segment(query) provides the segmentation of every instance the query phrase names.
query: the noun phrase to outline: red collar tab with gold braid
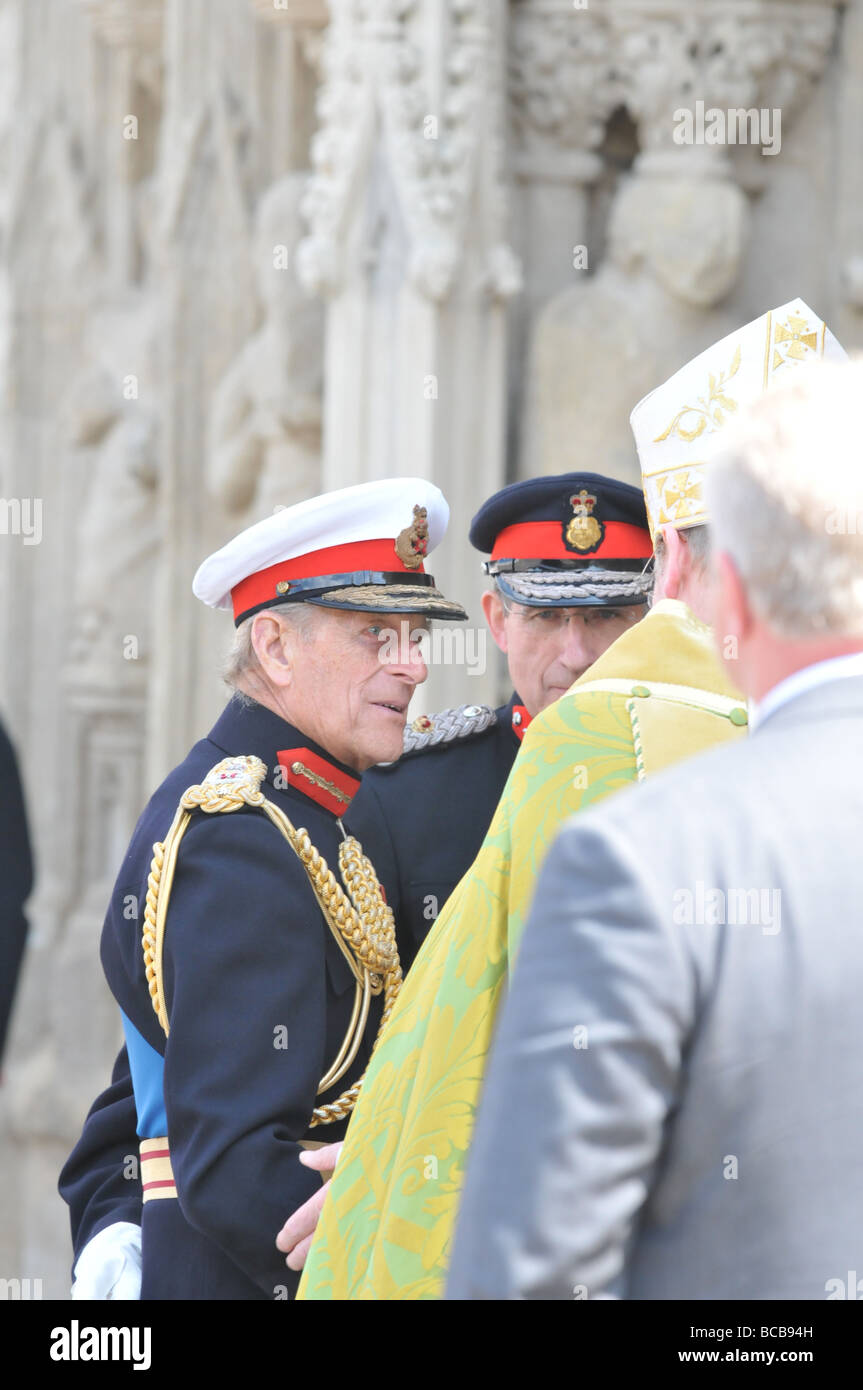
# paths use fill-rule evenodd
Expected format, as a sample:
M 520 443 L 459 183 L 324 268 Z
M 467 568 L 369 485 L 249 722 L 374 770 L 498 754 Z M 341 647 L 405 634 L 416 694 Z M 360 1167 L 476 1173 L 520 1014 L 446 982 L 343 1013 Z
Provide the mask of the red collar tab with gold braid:
M 359 779 L 352 777 L 308 748 L 301 747 L 277 752 L 277 759 L 286 776 L 288 785 L 302 792 L 316 803 L 338 817 L 346 812 L 361 784 Z
M 512 710 L 512 728 L 518 739 L 522 740 L 526 731 L 532 720 L 532 717 L 525 706 L 516 703 Z

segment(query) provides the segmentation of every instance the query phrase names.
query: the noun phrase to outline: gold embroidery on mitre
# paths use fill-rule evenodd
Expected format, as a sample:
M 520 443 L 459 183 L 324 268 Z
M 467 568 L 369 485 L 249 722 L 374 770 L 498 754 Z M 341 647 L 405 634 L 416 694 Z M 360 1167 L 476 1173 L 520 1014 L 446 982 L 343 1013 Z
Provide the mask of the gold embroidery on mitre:
M 594 549 L 600 544 L 604 533 L 601 523 L 592 513 L 597 501 L 596 496 L 590 494 L 583 487 L 579 493 L 572 495 L 569 500 L 575 514 L 565 529 L 565 540 L 567 545 L 579 551 L 584 552 Z
M 734 414 L 738 408 L 737 402 L 726 392 L 727 383 L 738 373 L 741 362 L 741 348 L 738 344 L 728 369 L 719 373 L 718 379 L 713 373 L 709 373 L 707 397 L 698 397 L 696 405 L 685 405 L 675 415 L 664 431 L 654 439 L 654 443 L 663 442 L 674 434 L 689 444 L 706 432 L 711 433 L 725 424 L 726 414 Z M 688 417 L 692 417 L 688 423 L 688 427 L 683 426 Z
M 395 542 L 395 553 L 407 569 L 419 569 L 427 552 L 428 539 L 427 508 L 415 505 L 413 509 L 414 521 L 400 532 Z
M 817 330 L 810 330 L 806 319 L 797 314 L 791 314 L 784 325 L 777 325 L 775 333 L 772 366 L 774 371 L 791 360 L 798 362 L 806 360 L 808 351 L 817 351 L 818 335 Z M 782 353 L 777 345 L 787 344 L 786 352 Z
M 697 474 L 692 478 L 690 469 L 676 471 L 664 480 L 660 495 L 662 500 L 662 509 L 671 523 L 694 516 L 700 509 L 702 498 L 702 478 Z
M 644 494 L 651 536 L 660 527 L 667 524 L 679 525 L 683 523 L 694 524 L 700 520 L 706 520 L 702 494 L 703 462 L 696 461 L 690 464 L 644 476 Z

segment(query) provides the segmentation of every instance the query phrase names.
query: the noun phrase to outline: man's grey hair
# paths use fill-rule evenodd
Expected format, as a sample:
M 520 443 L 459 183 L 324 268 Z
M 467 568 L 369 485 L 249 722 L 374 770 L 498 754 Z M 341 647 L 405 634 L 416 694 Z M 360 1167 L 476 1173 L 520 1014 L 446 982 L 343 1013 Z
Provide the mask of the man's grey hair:
M 727 552 L 735 564 L 755 613 L 779 636 L 794 638 L 863 634 L 863 444 L 861 440 L 860 403 L 863 398 L 863 360 L 795 368 L 786 382 L 758 399 L 722 441 L 722 451 L 707 465 L 705 494 L 712 527 L 714 550 Z
M 241 698 L 251 703 L 250 698 L 239 688 L 243 678 L 260 670 L 260 664 L 252 642 L 252 629 L 256 613 L 243 620 L 235 630 L 232 643 L 223 665 L 221 675 L 225 684 Z M 313 620 L 312 605 L 302 604 L 284 604 L 261 610 L 261 615 L 278 617 L 308 640 Z

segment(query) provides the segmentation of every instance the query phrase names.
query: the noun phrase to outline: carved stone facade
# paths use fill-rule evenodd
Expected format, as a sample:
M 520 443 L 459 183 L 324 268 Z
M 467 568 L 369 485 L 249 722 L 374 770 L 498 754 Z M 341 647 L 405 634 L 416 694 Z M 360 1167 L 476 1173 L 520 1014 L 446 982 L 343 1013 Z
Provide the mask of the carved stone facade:
M 856 136 L 863 113 L 863 0 L 590 0 L 121 0 L 0 0 L 0 712 L 19 748 L 39 867 L 29 950 L 0 1098 L 0 1278 L 42 1278 L 45 1296 L 64 1296 L 69 1283 L 66 1213 L 55 1193 L 56 1175 L 95 1093 L 105 1082 L 120 1030 L 97 963 L 101 915 L 128 836 L 148 792 L 210 722 L 224 696 L 217 676 L 226 623 L 193 600 L 189 581 L 199 560 L 242 525 L 315 491 L 388 475 L 421 474 L 441 485 L 452 506 L 452 532 L 435 558 L 434 573 L 480 620 L 478 558 L 465 543 L 470 516 L 508 478 L 580 467 L 637 477 L 627 415 L 640 396 L 730 327 L 801 293 L 851 348 L 863 345 L 863 173 Z M 781 148 L 769 157 L 754 143 L 678 143 L 679 114 L 697 107 L 781 115 Z M 492 699 L 502 692 L 501 667 L 491 659 L 484 676 L 451 667 L 434 672 L 420 705 Z

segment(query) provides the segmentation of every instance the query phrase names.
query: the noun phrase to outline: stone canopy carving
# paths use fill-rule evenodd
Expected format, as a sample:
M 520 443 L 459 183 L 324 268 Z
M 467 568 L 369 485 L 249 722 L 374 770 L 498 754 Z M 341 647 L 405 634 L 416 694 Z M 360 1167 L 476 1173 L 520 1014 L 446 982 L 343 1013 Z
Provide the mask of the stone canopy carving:
M 725 0 L 691 0 L 675 4 L 620 0 L 575 11 L 569 0 L 514 0 L 510 52 L 510 93 L 519 160 L 527 167 L 538 158 L 548 165 L 553 152 L 591 151 L 600 144 L 608 118 L 617 107 L 626 106 L 638 124 L 642 150 L 674 150 L 674 111 L 700 100 L 707 107 L 780 107 L 787 123 L 807 98 L 822 72 L 835 35 L 836 0 L 755 0 L 729 8 Z
M 490 0 L 446 0 L 450 40 L 441 70 L 429 73 L 415 21 L 428 9 L 418 0 L 379 0 L 365 5 L 356 0 L 334 0 L 323 60 L 323 82 L 318 102 L 319 128 L 312 147 L 313 173 L 305 206 L 311 234 L 301 246 L 298 264 L 301 278 L 312 291 L 333 295 L 342 283 L 348 229 L 355 211 L 359 185 L 372 174 L 372 149 L 378 138 L 385 149 L 392 185 L 410 242 L 409 278 L 420 292 L 435 301 L 447 297 L 459 268 L 479 186 L 488 195 L 489 215 L 496 221 L 483 270 L 490 293 L 506 297 L 520 286 L 516 260 L 506 247 L 496 186 L 501 179 L 499 134 L 487 129 L 494 126 L 495 47 Z

